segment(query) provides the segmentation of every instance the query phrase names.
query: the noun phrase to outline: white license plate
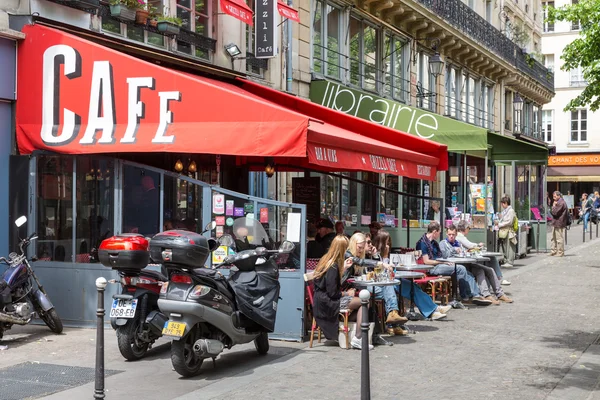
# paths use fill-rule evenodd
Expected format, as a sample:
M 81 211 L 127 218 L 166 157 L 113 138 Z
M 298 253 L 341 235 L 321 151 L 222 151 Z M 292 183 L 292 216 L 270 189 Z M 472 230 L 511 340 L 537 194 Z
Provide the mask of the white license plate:
M 113 301 L 110 313 L 110 317 L 119 318 L 134 318 L 138 299 L 127 300 L 123 299 L 113 299 Z

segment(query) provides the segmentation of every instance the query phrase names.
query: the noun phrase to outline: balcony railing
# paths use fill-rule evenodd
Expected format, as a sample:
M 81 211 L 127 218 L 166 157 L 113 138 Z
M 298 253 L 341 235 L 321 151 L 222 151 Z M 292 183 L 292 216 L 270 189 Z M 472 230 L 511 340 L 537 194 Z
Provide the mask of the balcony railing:
M 472 39 L 476 41 L 514 66 L 519 70 L 535 80 L 547 89 L 554 92 L 554 74 L 548 70 L 536 60 L 530 58 L 526 58 L 526 53 L 506 36 L 460 0 L 416 0 L 420 3 L 442 18 L 451 25 L 459 29 Z

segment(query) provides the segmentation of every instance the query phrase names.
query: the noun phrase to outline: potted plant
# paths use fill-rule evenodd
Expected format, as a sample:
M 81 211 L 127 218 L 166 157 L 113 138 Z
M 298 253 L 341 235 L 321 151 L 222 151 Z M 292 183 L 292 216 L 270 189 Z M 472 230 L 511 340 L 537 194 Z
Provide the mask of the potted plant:
M 157 29 L 161 32 L 175 34 L 175 35 L 179 33 L 183 22 L 180 18 L 162 15 L 156 17 L 158 22 Z
M 157 7 L 151 6 L 153 5 L 148 4 L 148 13 L 149 11 L 148 20 L 148 25 L 149 25 L 156 28 L 158 23 L 157 18 L 158 13 L 157 12 Z
M 147 3 L 143 0 L 137 0 L 138 4 L 138 8 L 136 10 L 136 16 L 135 21 L 137 24 L 141 24 L 146 25 L 148 18 L 149 14 L 149 10 L 147 8 Z
M 134 21 L 136 17 L 136 9 L 138 8 L 139 4 L 137 0 L 109 0 L 111 16 L 127 21 Z

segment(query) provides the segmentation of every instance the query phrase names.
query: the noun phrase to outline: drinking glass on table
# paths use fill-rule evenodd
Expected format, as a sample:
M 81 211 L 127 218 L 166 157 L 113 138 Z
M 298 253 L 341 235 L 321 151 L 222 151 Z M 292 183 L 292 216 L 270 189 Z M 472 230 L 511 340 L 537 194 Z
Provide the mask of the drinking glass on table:
M 382 262 L 378 262 L 375 267 L 374 269 L 375 275 L 377 278 L 377 280 L 381 280 L 382 278 L 381 274 L 382 275 L 384 268 L 383 269 L 383 264 Z

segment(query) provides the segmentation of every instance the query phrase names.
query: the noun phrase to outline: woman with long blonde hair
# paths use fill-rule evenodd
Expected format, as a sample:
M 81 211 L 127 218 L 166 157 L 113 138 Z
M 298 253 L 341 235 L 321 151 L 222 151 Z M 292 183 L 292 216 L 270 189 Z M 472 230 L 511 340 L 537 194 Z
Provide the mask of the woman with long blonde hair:
M 342 291 L 341 278 L 345 270 L 352 267 L 352 259 L 345 259 L 345 253 L 348 246 L 348 239 L 344 236 L 339 235 L 334 238 L 328 251 L 320 260 L 314 273 L 314 316 L 318 325 L 323 331 L 327 339 L 337 340 L 339 322 L 338 318 L 340 309 L 357 310 L 357 321 L 362 321 L 361 303 L 359 298 L 355 297 L 355 289 L 349 289 Z M 360 349 L 362 344 L 361 337 L 362 333 L 360 329 L 356 329 L 356 336 L 351 339 L 351 347 Z

